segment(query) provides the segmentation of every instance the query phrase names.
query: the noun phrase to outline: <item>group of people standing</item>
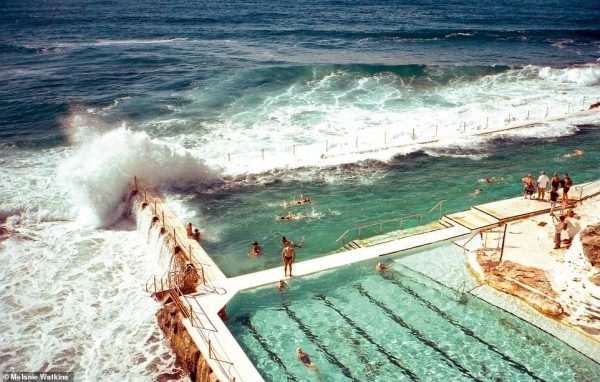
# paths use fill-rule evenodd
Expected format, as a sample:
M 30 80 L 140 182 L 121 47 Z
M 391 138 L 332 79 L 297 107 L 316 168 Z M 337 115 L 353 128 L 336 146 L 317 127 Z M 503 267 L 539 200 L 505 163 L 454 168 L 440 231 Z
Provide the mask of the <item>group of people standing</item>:
M 573 182 L 568 173 L 564 173 L 562 180 L 556 172 L 551 179 L 547 176 L 545 171 L 542 171 L 536 182 L 530 173 L 525 177 L 522 180 L 524 187 L 524 195 L 525 199 L 534 199 L 533 195 L 537 187 L 537 200 L 546 200 L 546 190 L 550 184 L 550 191 L 549 200 L 551 204 L 551 214 L 553 214 L 556 203 L 558 203 L 559 189 L 562 189 L 562 199 L 566 204 L 569 200 L 568 193 L 573 184 Z
M 537 200 L 546 200 L 545 196 L 548 185 L 550 186 L 550 191 L 549 200 L 551 204 L 550 216 L 552 216 L 554 224 L 554 249 L 560 249 L 562 241 L 561 235 L 563 231 L 567 231 L 568 236 L 567 243 L 569 245 L 573 238 L 581 229 L 578 219 L 580 218 L 570 209 L 564 216 L 562 212 L 569 200 L 569 191 L 573 184 L 572 180 L 568 173 L 564 173 L 562 180 L 555 172 L 550 180 L 546 174 L 543 170 L 535 183 L 531 174 L 522 179 L 524 186 L 524 198 L 533 199 L 533 195 L 537 187 Z M 558 202 L 560 188 L 562 191 L 561 214 L 558 218 L 554 214 L 555 207 Z

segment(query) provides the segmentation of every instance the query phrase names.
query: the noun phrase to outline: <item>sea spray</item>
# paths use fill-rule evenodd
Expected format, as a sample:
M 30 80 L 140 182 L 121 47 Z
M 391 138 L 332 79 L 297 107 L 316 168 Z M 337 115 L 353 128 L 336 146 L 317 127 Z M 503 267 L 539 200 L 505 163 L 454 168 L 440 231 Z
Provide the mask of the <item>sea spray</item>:
M 76 151 L 61 164 L 58 170 L 58 177 L 68 188 L 80 223 L 95 226 L 108 226 L 120 217 L 125 206 L 122 202 L 122 196 L 135 175 L 148 186 L 154 188 L 178 186 L 210 184 L 220 179 L 218 174 L 204 165 L 202 161 L 183 148 L 162 143 L 143 132 L 134 132 L 124 127 L 120 127 L 95 137 L 90 141 L 83 143 Z

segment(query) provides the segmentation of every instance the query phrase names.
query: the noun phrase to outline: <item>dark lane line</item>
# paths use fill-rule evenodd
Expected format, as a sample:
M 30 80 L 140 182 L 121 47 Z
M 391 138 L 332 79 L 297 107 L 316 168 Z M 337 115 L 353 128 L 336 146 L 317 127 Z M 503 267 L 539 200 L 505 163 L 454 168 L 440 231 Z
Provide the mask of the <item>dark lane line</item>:
M 414 328 L 408 325 L 402 318 L 398 316 L 381 302 L 375 299 L 369 294 L 364 289 L 361 284 L 357 284 L 356 287 L 360 294 L 361 294 L 374 304 L 381 308 L 386 314 L 390 318 L 395 322 L 409 331 L 413 336 L 436 352 L 442 356 L 446 364 L 457 369 L 467 376 L 475 380 L 480 381 L 467 369 L 458 363 L 442 350 L 432 341 L 426 338 L 424 335 Z
M 289 304 L 285 303 L 283 307 L 290 318 L 298 325 L 300 329 L 306 336 L 321 352 L 325 354 L 328 360 L 339 368 L 344 375 L 353 381 L 360 382 L 360 380 L 352 375 L 351 371 L 343 364 L 339 361 L 335 355 L 330 352 L 322 345 L 318 339 L 304 323 L 298 318 L 294 312 L 290 309 Z
M 404 285 L 401 281 L 388 274 L 381 274 L 385 279 L 397 286 L 410 295 L 419 301 L 425 306 L 443 318 L 451 324 L 460 329 L 463 333 L 479 342 L 493 352 L 497 354 L 507 363 L 515 369 L 530 376 L 533 379 L 540 382 L 544 382 L 545 380 L 539 377 L 533 372 L 529 370 L 526 366 L 514 360 L 509 356 L 502 352 L 494 345 L 477 336 L 473 331 L 455 320 L 448 314 L 440 309 L 429 301 L 426 300 L 409 287 Z
M 252 324 L 250 319 L 248 315 L 244 315 L 237 319 L 240 323 L 248 329 L 250 333 L 260 344 L 271 360 L 273 361 L 284 371 L 288 378 L 287 381 L 292 381 L 299 382 L 295 375 L 290 372 L 285 364 L 277 354 L 270 349 L 268 344 Z
M 357 324 L 349 317 L 343 313 L 338 309 L 323 295 L 316 295 L 315 298 L 324 302 L 325 305 L 334 311 L 339 315 L 360 335 L 368 342 L 377 348 L 379 352 L 385 355 L 390 363 L 396 366 L 400 369 L 402 373 L 414 381 L 418 381 L 419 379 L 411 370 L 402 365 L 401 361 L 387 350 L 373 340 L 371 336 L 367 333 Z

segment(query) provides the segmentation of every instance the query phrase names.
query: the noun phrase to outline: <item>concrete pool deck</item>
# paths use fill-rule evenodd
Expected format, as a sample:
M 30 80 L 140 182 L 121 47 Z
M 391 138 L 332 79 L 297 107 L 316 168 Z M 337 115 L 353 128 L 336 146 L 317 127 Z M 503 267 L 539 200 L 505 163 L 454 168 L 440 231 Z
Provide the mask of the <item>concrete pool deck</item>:
M 184 325 L 203 354 L 213 354 L 207 359 L 222 381 L 232 380 L 241 381 L 263 381 L 262 377 L 218 315 L 219 311 L 239 292 L 271 284 L 275 289 L 277 281 L 284 279 L 282 266 L 231 278 L 226 277 L 198 243 L 186 239 L 203 267 L 207 282 L 205 286 L 200 286 L 197 293 L 180 297 L 181 302 L 195 312 L 192 320 L 184 319 Z M 370 246 L 337 253 L 296 263 L 293 268 L 294 277 L 285 280 L 294 280 L 300 277 L 383 256 L 460 237 L 514 221 L 546 214 L 550 209 L 549 203 L 535 200 L 526 200 L 522 196 L 475 206 L 466 211 L 446 215 L 441 219 L 446 227 L 435 231 L 422 233 Z M 573 187 L 573 195 L 582 200 L 600 194 L 600 180 L 579 185 Z M 181 226 L 183 238 L 183 223 Z M 228 365 L 225 370 L 223 364 Z

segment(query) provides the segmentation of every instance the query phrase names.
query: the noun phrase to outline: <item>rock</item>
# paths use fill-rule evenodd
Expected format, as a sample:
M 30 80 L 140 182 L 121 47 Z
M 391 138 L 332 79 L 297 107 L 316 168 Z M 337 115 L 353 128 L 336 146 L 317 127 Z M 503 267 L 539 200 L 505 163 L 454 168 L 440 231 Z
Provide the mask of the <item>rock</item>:
M 600 224 L 596 224 L 594 225 L 590 225 L 580 232 L 580 239 L 584 250 L 584 254 L 588 259 L 593 267 L 597 267 L 600 266 Z

